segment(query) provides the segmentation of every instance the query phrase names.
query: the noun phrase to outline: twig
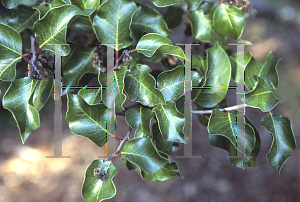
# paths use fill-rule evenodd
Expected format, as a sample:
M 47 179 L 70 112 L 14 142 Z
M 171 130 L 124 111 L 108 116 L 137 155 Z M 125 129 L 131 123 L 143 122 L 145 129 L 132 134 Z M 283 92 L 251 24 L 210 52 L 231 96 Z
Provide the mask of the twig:
M 110 161 L 112 162 L 116 157 L 121 155 L 121 151 L 127 141 L 131 139 L 129 137 L 132 129 L 129 126 L 129 130 L 126 135 L 120 143 L 118 147 L 114 153 L 110 155 L 104 160 L 103 160 L 102 164 L 100 168 L 95 168 L 94 171 L 94 176 L 97 176 L 97 179 L 102 179 L 100 180 L 105 181 L 107 179 L 106 176 L 106 170 L 103 169 L 104 164 L 106 161 Z
M 238 109 L 246 107 L 247 107 L 249 106 L 245 104 L 241 104 L 239 105 L 233 106 L 221 109 L 218 110 L 223 111 L 229 111 Z M 213 112 L 213 110 L 196 110 L 191 112 L 194 114 L 198 114 L 202 115 L 205 114 L 209 114 Z

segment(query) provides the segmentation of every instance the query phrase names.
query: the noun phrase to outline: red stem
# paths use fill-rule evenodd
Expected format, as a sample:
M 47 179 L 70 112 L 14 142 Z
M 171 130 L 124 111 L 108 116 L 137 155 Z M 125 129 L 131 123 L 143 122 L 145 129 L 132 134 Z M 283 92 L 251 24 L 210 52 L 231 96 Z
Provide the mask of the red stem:
M 269 111 L 270 114 L 273 114 L 271 113 L 273 112 Z
M 24 56 L 26 56 L 30 55 L 26 53 L 26 54 L 20 56 L 28 63 L 29 61 L 29 59 Z
M 116 59 L 117 61 L 119 57 L 118 54 L 118 50 L 116 50 Z
M 209 117 L 205 115 L 202 116 L 207 119 L 208 121 L 209 119 Z
M 220 0 L 220 3 L 223 4 L 223 0 Z
M 36 57 L 39 53 L 41 48 L 39 47 L 36 53 Z
M 133 52 L 137 51 L 137 49 L 132 49 L 134 50 L 130 50 L 129 53 L 129 54 Z
M 115 139 L 121 142 L 123 140 L 119 138 L 117 138 L 119 137 L 114 136 Z
M 123 153 L 121 152 L 119 153 L 117 153 L 116 156 L 119 156 Z

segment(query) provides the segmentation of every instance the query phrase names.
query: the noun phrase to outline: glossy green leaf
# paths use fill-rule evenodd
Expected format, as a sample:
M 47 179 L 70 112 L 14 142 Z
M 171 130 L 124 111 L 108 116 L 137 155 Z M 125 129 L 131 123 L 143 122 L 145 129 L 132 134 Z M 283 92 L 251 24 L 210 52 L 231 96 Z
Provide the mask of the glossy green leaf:
M 65 1 L 61 0 L 49 0 L 49 6 L 45 6 L 44 3 L 40 3 L 40 5 L 32 7 L 38 11 L 35 11 L 39 13 L 39 19 L 43 18 L 47 13 L 50 9 L 51 9 L 65 5 L 67 5 L 67 3 Z
M 6 16 L 3 20 L 3 17 L 0 21 L 3 23 L 8 25 L 18 32 L 21 33 L 24 29 L 28 28 L 32 29 L 33 25 L 38 18 L 38 11 L 35 10 L 29 7 L 21 5 L 20 5 L 15 9 L 14 9 L 12 14 L 10 17 Z
M 149 0 L 158 7 L 164 7 L 174 5 L 185 3 L 186 3 L 188 7 L 186 8 L 190 11 L 192 11 L 196 9 L 200 4 L 202 0 L 175 0 L 177 1 L 171 0 Z
M 71 51 L 70 55 L 67 56 L 62 66 L 62 70 L 63 74 L 62 79 L 62 85 L 65 86 L 79 86 L 79 82 L 82 77 L 87 73 L 92 73 L 97 74 L 99 70 L 98 71 L 97 67 L 93 67 L 93 61 L 92 57 L 94 53 L 95 49 L 96 48 L 75 44 L 71 44 Z M 74 89 L 67 88 L 63 88 L 62 92 L 62 96 L 66 94 L 66 92 L 70 92 L 74 90 Z
M 261 109 L 261 111 L 266 112 L 272 110 L 282 99 L 283 98 L 278 97 L 268 86 L 264 80 L 262 78 L 258 77 L 258 82 L 256 82 L 256 87 L 255 85 L 254 90 L 245 94 L 245 104 L 246 104 L 252 107 Z
M 241 125 L 237 124 L 236 119 L 236 115 L 230 113 L 222 112 L 216 109 L 215 109 L 211 115 L 209 120 L 208 127 L 208 133 L 212 135 L 215 135 L 222 136 L 228 139 L 233 146 L 238 148 L 239 152 L 240 152 L 246 156 L 249 156 L 254 148 L 255 144 L 255 133 L 252 127 L 247 123 L 245 123 L 245 128 Z M 246 150 L 244 151 L 240 151 L 239 147 L 240 148 L 244 148 Z M 227 148 L 230 146 L 228 145 L 223 146 Z M 217 144 L 219 145 L 223 143 L 222 142 Z M 214 140 L 218 140 L 217 138 Z
M 198 106 L 197 102 L 193 102 L 196 104 L 197 108 L 197 110 L 203 110 L 218 109 L 222 109 L 228 107 L 229 105 L 226 99 L 223 99 L 222 101 L 215 106 L 211 108 L 204 108 L 200 106 Z M 199 122 L 205 126 L 209 125 L 208 124 L 208 120 L 201 115 L 197 114 L 197 115 Z M 204 114 L 209 117 L 210 117 L 210 114 Z
M 165 100 L 163 95 L 161 91 L 158 90 L 155 86 L 155 79 L 149 73 L 152 69 L 146 65 L 137 64 L 136 66 L 135 66 L 130 69 L 130 73 L 127 74 L 125 78 L 125 90 L 127 94 L 131 101 L 135 102 L 139 102 L 144 105 L 151 107 L 152 107 L 158 104 L 165 104 Z
M 89 139 L 94 142 L 97 146 L 102 147 L 106 142 L 109 138 L 113 136 L 113 134 L 107 134 L 108 132 L 106 129 L 106 107 L 102 104 L 92 105 L 88 105 L 81 96 L 73 94 L 67 93 L 68 103 L 68 109 L 66 113 L 66 119 L 69 125 L 71 132 L 77 135 L 82 136 Z
M 175 68 L 174 69 L 165 71 L 159 74 L 157 80 L 157 86 L 159 90 L 163 93 L 166 101 L 177 101 L 180 97 L 184 95 L 184 87 L 185 77 L 184 73 L 185 69 L 184 66 L 180 65 Z M 193 71 L 192 72 L 192 84 L 193 86 L 197 86 L 200 82 L 202 78 L 197 72 Z
M 161 155 L 153 144 L 151 139 L 147 138 L 139 137 L 140 138 L 135 138 L 125 143 L 120 156 L 125 158 L 137 166 L 142 170 L 146 171 L 147 172 L 154 173 L 161 169 L 165 164 L 169 162 L 169 159 L 164 157 Z
M 70 0 L 71 4 L 74 5 L 78 6 L 79 8 L 83 10 L 88 9 L 94 8 L 97 9 L 99 7 L 100 3 L 100 1 L 98 0 Z
M 216 9 L 214 12 L 213 17 L 213 24 L 214 28 L 218 33 L 234 39 L 239 39 L 241 36 L 244 28 L 246 24 L 246 21 L 243 12 L 238 8 L 232 5 L 229 9 L 229 6 L 224 4 L 220 4 Z
M 269 113 L 267 115 L 262 118 L 259 124 L 265 128 L 272 136 L 273 139 L 271 147 L 267 156 L 267 160 L 270 166 L 271 165 L 279 174 L 282 167 L 287 160 L 292 154 L 296 147 L 296 144 L 294 134 L 291 125 L 291 121 L 287 118 L 280 115 Z
M 196 10 L 192 12 L 189 12 L 188 17 L 189 21 L 191 22 L 192 34 L 195 39 L 205 42 L 210 42 L 214 44 L 224 44 L 226 41 L 226 37 L 223 35 L 217 33 L 214 28 L 212 19 L 213 17 L 212 13 L 216 8 L 213 3 L 209 3 L 214 5 L 213 6 L 205 5 L 201 6 Z
M 256 159 L 261 147 L 261 143 L 258 131 L 256 129 L 247 116 L 245 116 L 246 126 L 246 131 L 249 131 L 250 133 L 254 132 L 255 134 L 255 140 L 250 136 L 250 140 L 248 136 L 245 136 L 248 138 L 244 140 L 246 145 L 253 144 L 252 140 L 253 141 L 255 141 L 255 146 L 254 147 L 252 151 L 250 151 L 252 147 L 245 147 L 245 151 L 246 157 L 244 158 L 236 158 L 236 146 L 233 145 L 227 137 L 220 135 L 213 135 L 209 134 L 209 140 L 210 144 L 216 147 L 226 150 L 229 154 L 229 156 L 234 158 L 229 158 L 231 164 L 237 167 L 242 168 L 252 167 L 256 167 Z M 250 129 L 251 127 L 253 130 L 252 132 Z
M 236 83 L 244 83 L 243 77 L 242 76 L 244 75 L 238 75 L 237 72 L 237 66 L 238 66 L 242 69 L 248 65 L 252 57 L 252 54 L 249 52 L 245 52 L 244 55 L 244 64 L 239 63 L 237 60 L 237 53 L 234 53 L 233 55 L 229 57 L 231 64 L 232 75 L 231 75 L 233 79 Z
M 101 167 L 103 160 L 94 160 L 88 167 L 86 170 L 85 175 L 84 181 L 82 187 L 82 198 L 88 202 L 99 202 L 114 197 L 116 193 L 116 189 L 112 179 L 117 173 L 117 171 L 115 167 L 110 161 L 106 161 L 104 164 L 103 169 L 106 171 L 107 179 L 108 180 L 102 181 L 95 176 L 94 175 L 94 169 L 97 168 Z
M 29 104 L 29 100 L 35 88 L 37 81 L 35 80 L 31 80 L 30 77 L 23 77 L 25 78 L 17 79 L 13 80 L 10 85 L 3 98 L 2 102 L 4 108 L 9 110 L 12 114 L 17 124 L 20 134 L 23 144 L 32 132 L 40 127 L 40 120 L 38 111 L 34 107 Z
M 67 4 L 56 8 L 51 9 L 43 18 L 35 23 L 33 28 L 37 35 L 37 39 L 39 42 L 39 46 L 44 50 L 50 50 L 55 52 L 55 46 L 50 44 L 66 44 L 66 38 L 67 26 L 70 20 L 76 15 L 90 15 L 94 9 L 88 9 L 83 11 L 76 6 Z M 62 56 L 67 56 L 70 52 L 70 47 L 66 45 L 62 45 L 61 48 L 62 52 Z
M 149 181 L 166 181 L 172 178 L 177 175 L 183 178 L 180 173 L 179 170 L 177 163 L 173 161 L 173 162 L 168 163 L 164 165 L 161 169 L 154 173 L 149 173 L 145 171 L 141 170 L 141 175 L 144 180 Z
M 119 50 L 125 48 L 131 45 L 133 41 L 130 36 L 130 27 L 133 15 L 136 11 L 137 7 L 133 0 L 109 0 L 101 4 L 93 21 L 94 28 L 96 32 L 96 35 L 100 43 L 105 44 L 115 44 L 114 49 Z
M 199 55 L 192 55 L 191 58 L 192 62 L 191 63 L 191 67 L 194 68 L 198 69 L 202 75 L 206 75 L 207 70 L 207 66 L 206 61 L 204 57 Z
M 166 23 L 169 28 L 172 29 L 178 27 L 181 23 L 183 18 L 184 12 L 184 11 L 181 7 L 175 6 L 169 6 L 163 16 Z
M 155 142 L 156 147 L 159 151 L 164 152 L 170 148 L 172 146 L 173 142 L 165 140 L 159 128 L 158 123 L 159 122 L 155 122 L 152 126 L 152 135 L 153 139 Z
M 179 112 L 176 108 L 175 103 L 174 101 L 170 101 L 165 105 L 159 105 L 155 106 L 152 110 L 155 112 L 158 122 L 159 128 L 165 140 L 173 142 L 177 142 L 184 143 L 184 135 L 183 130 L 185 122 L 185 120 L 184 115 Z
M 5 80 L 10 81 L 14 79 L 16 75 L 16 64 L 21 61 L 22 47 L 22 40 L 20 35 L 13 29 L 7 25 L 0 23 L 0 80 Z
M 121 65 L 119 70 L 115 72 L 114 77 L 115 79 L 114 92 L 115 110 L 119 112 L 123 111 L 124 110 L 123 105 L 126 99 L 126 95 L 123 93 L 124 87 L 125 86 L 124 81 L 125 75 L 127 71 L 126 67 L 123 65 Z M 107 86 L 107 77 L 106 73 L 100 72 L 100 73 L 98 77 L 99 83 L 103 86 L 101 87 Z M 106 107 L 107 105 L 107 90 L 106 88 L 102 88 L 102 100 L 105 105 Z
M 172 146 L 167 150 L 163 152 L 166 154 L 169 156 L 170 156 L 177 152 L 179 148 L 180 143 L 177 142 L 173 142 Z
M 72 25 L 69 27 L 74 28 L 80 31 L 90 33 L 94 33 L 93 24 L 93 20 L 97 12 L 97 10 L 100 4 L 100 1 L 98 0 L 71 0 L 71 4 L 77 6 L 83 10 L 90 9 L 94 8 L 95 10 L 91 15 L 87 16 L 76 16 L 72 19 L 70 23 Z
M 157 33 L 166 36 L 170 35 L 172 32 L 168 29 L 167 25 L 162 16 L 159 12 L 147 5 L 142 5 L 142 4 L 137 7 L 137 10 L 134 15 L 132 21 L 130 28 L 131 30 L 131 36 L 133 40 L 133 44 L 135 44 L 139 41 L 143 34 L 143 32 L 150 33 Z
M 206 65 L 207 63 L 207 72 L 205 76 L 206 80 L 204 87 L 212 87 L 210 88 L 205 88 L 195 91 L 197 93 L 193 95 L 192 99 L 197 102 L 198 106 L 201 106 L 206 108 L 210 108 L 216 105 L 221 102 L 224 98 L 227 92 L 231 74 L 231 67 L 229 59 L 226 53 L 221 46 L 217 45 L 214 47 L 206 50 L 207 54 Z
M 53 92 L 53 78 L 54 77 L 50 76 L 38 81 L 37 82 L 36 87 L 33 93 L 33 99 L 32 104 L 33 102 L 33 107 L 38 111 L 39 111 L 43 108 L 50 96 Z
M 80 89 L 80 92 L 79 90 L 78 95 L 80 95 L 85 101 L 86 102 L 90 105 L 100 104 L 102 99 L 102 92 L 101 87 L 97 88 L 86 88 Z
M 281 58 L 272 56 L 274 55 L 270 52 L 265 59 L 265 60 L 261 61 L 255 60 L 257 59 L 252 58 L 246 67 L 245 72 L 245 84 L 247 88 L 251 91 L 255 86 L 256 80 L 252 77 L 255 75 L 262 78 L 266 83 L 270 89 L 274 91 L 277 89 L 279 81 L 278 73 L 276 67 L 278 63 Z
M 39 3 L 41 1 L 39 0 L 2 0 L 2 4 L 8 9 L 12 9 L 19 5 L 24 5 L 30 7 L 31 7 Z
M 132 128 L 136 128 L 136 130 L 134 136 L 135 137 L 148 137 L 148 136 L 150 133 L 150 128 L 151 120 L 154 116 L 154 114 L 151 109 L 147 108 L 143 108 L 142 106 L 138 107 L 133 107 L 127 110 L 125 117 L 126 123 Z
M 123 158 L 122 159 L 126 166 L 128 170 L 135 170 L 133 169 L 137 168 L 137 166 L 129 162 L 127 159 Z
M 143 36 L 138 43 L 136 47 L 138 53 L 141 53 L 148 57 L 151 57 L 157 51 L 158 51 L 164 54 L 167 54 L 176 56 L 179 60 L 184 60 L 185 56 L 183 50 L 178 46 L 173 45 L 171 41 L 166 37 L 159 34 L 154 33 L 150 33 Z

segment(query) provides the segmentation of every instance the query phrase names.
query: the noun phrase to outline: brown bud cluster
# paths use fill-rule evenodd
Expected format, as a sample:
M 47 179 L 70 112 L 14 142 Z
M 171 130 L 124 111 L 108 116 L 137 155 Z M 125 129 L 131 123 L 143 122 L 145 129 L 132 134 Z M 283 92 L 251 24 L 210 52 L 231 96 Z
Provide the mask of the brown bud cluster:
M 237 1 L 239 0 L 235 1 L 235 6 L 237 7 L 244 12 L 248 12 L 249 8 L 251 5 L 249 1 L 245 0 Z

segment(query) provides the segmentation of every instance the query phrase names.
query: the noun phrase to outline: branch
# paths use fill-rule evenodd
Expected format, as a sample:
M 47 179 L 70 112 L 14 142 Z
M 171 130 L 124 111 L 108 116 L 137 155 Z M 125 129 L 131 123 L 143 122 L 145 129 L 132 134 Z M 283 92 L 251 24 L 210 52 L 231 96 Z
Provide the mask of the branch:
M 105 162 L 110 160 L 112 162 L 116 157 L 121 155 L 121 151 L 127 141 L 131 139 L 129 137 L 132 129 L 129 126 L 129 130 L 126 135 L 120 143 L 118 147 L 114 153 L 110 155 L 104 160 L 103 160 L 102 164 L 100 168 L 95 168 L 94 171 L 94 176 L 97 176 L 97 179 L 101 179 L 103 181 L 107 180 L 105 170 L 103 170 L 103 166 Z
M 245 104 L 241 104 L 239 105 L 233 106 L 221 109 L 218 110 L 223 111 L 229 111 L 238 109 L 246 107 L 247 107 L 249 106 Z M 192 109 L 192 113 L 194 114 L 198 114 L 202 115 L 205 114 L 209 114 L 213 112 L 213 110 L 197 110 L 193 111 Z

